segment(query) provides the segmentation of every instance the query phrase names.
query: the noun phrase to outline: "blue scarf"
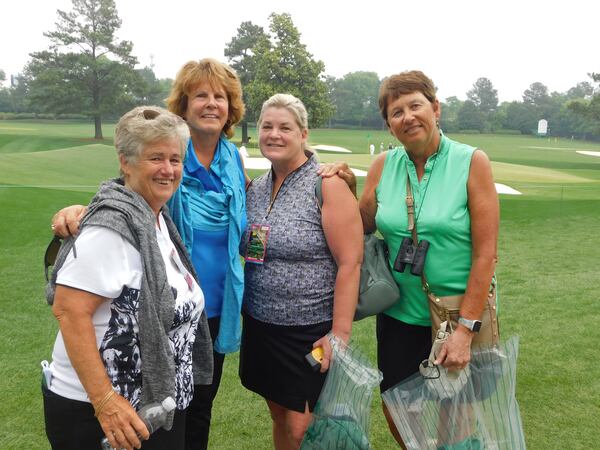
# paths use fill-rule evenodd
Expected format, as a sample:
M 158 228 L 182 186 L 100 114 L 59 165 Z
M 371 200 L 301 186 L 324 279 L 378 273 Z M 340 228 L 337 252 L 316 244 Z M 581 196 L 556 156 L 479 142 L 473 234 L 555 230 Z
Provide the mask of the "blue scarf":
M 193 247 L 193 226 L 207 231 L 228 228 L 228 253 L 229 267 L 226 275 L 219 331 L 214 347 L 218 353 L 230 353 L 239 350 L 241 334 L 240 312 L 242 303 L 244 282 L 243 271 L 239 256 L 239 245 L 243 231 L 241 223 L 245 208 L 245 186 L 242 184 L 237 160 L 237 148 L 221 135 L 215 151 L 215 159 L 218 155 L 218 163 L 210 167 L 222 183 L 222 192 L 218 192 L 205 190 L 201 182 L 196 178 L 184 173 L 181 185 L 168 203 L 169 210 L 190 255 Z M 193 145 L 190 138 L 187 153 L 194 152 Z M 198 267 L 197 271 L 211 269 Z

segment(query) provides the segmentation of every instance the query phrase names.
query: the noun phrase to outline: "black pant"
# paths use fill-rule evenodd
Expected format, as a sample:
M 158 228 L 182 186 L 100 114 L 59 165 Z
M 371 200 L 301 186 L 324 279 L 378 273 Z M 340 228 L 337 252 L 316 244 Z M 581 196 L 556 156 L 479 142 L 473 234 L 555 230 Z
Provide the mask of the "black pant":
M 69 399 L 58 395 L 42 386 L 46 434 L 53 450 L 101 450 L 100 442 L 104 437 L 104 433 L 98 421 L 95 417 L 93 407 L 90 403 Z M 184 450 L 185 424 L 186 411 L 176 410 L 173 425 L 170 431 L 160 429 L 151 434 L 150 439 L 142 442 L 142 450 Z
M 195 385 L 193 398 L 187 409 L 186 421 L 185 444 L 186 450 L 206 450 L 208 447 L 209 431 L 213 401 L 216 396 L 221 381 L 224 359 L 225 355 L 217 352 L 213 351 L 214 365 L 213 377 L 211 385 Z M 209 318 L 208 321 L 211 337 L 214 343 L 218 334 L 220 322 L 220 317 Z

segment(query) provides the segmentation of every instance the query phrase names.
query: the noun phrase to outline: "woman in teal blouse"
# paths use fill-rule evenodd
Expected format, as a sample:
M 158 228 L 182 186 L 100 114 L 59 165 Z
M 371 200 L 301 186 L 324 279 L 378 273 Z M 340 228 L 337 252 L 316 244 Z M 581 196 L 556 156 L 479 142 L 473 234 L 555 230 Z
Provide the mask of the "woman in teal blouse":
M 436 97 L 433 82 L 421 71 L 410 71 L 391 76 L 381 85 L 379 103 L 381 113 L 390 131 L 400 142 L 402 146 L 379 155 L 370 167 L 360 202 L 360 208 L 365 232 L 380 231 L 390 250 L 390 265 L 393 265 L 403 239 L 410 236 L 406 203 L 407 179 L 410 184 L 415 204 L 414 218 L 419 241 L 424 239 L 430 242 L 424 269 L 432 291 L 441 296 L 465 293 L 459 315 L 468 322 L 480 320 L 495 268 L 499 217 L 499 207 L 489 160 L 483 151 L 448 139 L 439 129 L 440 103 Z M 378 363 L 384 377 L 381 387 L 382 392 L 416 372 L 420 362 L 428 357 L 431 346 L 431 325 L 427 298 L 422 288 L 420 276 L 414 276 L 407 267 L 403 272 L 393 271 L 401 291 L 401 300 L 377 318 Z M 450 370 L 460 370 L 470 362 L 470 346 L 475 331 L 461 324 L 453 332 L 438 356 L 438 362 Z M 388 425 L 398 442 L 403 443 L 384 405 Z

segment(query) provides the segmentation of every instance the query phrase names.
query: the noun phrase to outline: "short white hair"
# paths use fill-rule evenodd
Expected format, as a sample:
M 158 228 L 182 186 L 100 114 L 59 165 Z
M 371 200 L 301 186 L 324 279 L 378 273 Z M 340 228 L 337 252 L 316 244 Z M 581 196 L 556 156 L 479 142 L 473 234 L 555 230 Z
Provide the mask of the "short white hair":
M 153 106 L 139 106 L 124 114 L 119 121 L 115 129 L 115 145 L 118 156 L 123 155 L 125 161 L 130 162 L 137 160 L 140 156 L 146 144 L 166 139 L 176 139 L 179 143 L 180 153 L 183 160 L 190 135 L 188 126 L 182 118 L 161 107 Z

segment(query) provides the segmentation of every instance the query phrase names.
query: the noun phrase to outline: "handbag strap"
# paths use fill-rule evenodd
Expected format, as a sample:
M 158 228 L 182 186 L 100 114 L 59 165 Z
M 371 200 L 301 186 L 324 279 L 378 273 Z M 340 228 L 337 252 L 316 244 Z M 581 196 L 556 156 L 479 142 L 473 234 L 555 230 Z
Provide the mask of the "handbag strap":
M 414 199 L 410 182 L 410 179 L 407 173 L 406 190 L 406 201 L 408 216 L 408 230 L 411 231 L 413 241 L 413 245 L 418 245 L 418 239 L 416 223 L 415 218 Z M 427 295 L 434 295 L 431 291 L 428 283 L 426 278 L 424 268 L 421 275 L 422 286 Z

